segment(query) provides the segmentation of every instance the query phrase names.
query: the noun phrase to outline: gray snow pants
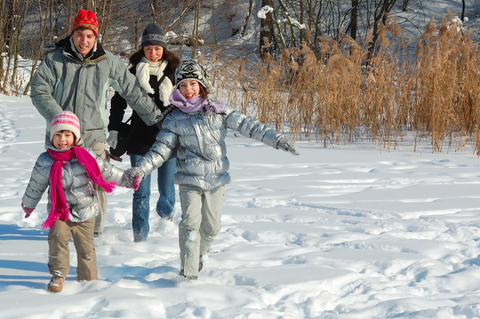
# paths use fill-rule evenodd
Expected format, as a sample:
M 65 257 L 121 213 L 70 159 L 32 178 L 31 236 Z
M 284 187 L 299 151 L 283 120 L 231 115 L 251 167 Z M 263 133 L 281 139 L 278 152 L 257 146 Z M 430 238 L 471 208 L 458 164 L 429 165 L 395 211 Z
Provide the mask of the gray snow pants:
M 222 186 L 210 191 L 206 191 L 194 186 L 179 185 L 179 194 L 182 211 L 182 219 L 179 225 L 179 240 L 181 264 L 181 268 L 186 276 L 198 276 L 199 256 L 207 254 L 212 243 L 221 228 L 221 216 L 225 187 Z

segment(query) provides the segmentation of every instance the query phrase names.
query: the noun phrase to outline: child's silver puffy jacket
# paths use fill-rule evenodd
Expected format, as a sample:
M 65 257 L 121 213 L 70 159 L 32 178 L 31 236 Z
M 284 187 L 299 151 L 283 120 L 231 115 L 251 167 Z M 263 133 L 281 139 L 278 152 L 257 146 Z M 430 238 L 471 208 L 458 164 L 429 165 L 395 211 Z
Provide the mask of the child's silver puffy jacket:
M 93 218 L 99 213 L 100 209 L 96 190 L 85 169 L 75 157 L 62 166 L 62 184 L 67 204 L 70 209 L 69 220 L 75 222 L 81 222 L 89 220 Z M 49 176 L 54 160 L 47 152 L 43 152 L 38 158 L 32 171 L 31 177 L 22 200 L 24 206 L 30 208 L 35 208 L 39 202 L 43 194 L 50 184 Z M 107 161 L 99 157 L 92 151 L 88 150 L 89 152 L 96 160 L 102 173 L 103 178 L 108 182 L 116 181 L 120 187 L 122 183 L 123 170 L 112 165 Z M 50 192 L 49 188 L 48 197 L 47 212 L 50 212 L 51 207 Z M 47 147 L 56 150 L 53 146 L 47 143 Z
M 198 112 L 192 113 L 184 113 L 178 109 L 167 116 L 163 124 L 163 128 L 157 136 L 157 140 L 149 151 L 136 165 L 147 175 L 160 166 L 169 158 L 178 140 L 181 145 L 177 152 L 176 172 L 174 182 L 181 185 L 193 185 L 205 190 L 211 190 L 229 183 L 231 179 L 228 172 L 229 162 L 226 153 L 225 137 L 228 129 L 234 130 L 247 137 L 255 139 L 277 149 L 278 140 L 284 136 L 279 132 L 240 112 L 236 111 L 230 106 L 226 105 L 224 112 L 219 114 Z

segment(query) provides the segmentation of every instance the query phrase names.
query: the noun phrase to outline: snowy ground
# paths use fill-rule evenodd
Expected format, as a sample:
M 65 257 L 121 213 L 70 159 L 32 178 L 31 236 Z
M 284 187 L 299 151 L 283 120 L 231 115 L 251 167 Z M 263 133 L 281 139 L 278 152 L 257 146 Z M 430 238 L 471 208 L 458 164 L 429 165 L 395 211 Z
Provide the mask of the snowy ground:
M 30 219 L 23 219 L 20 202 L 35 160 L 42 151 L 45 123 L 27 98 L 0 97 L 0 318 L 314 318 L 480 318 L 480 247 L 480 160 L 468 149 L 462 153 L 431 153 L 426 142 L 415 153 L 407 141 L 398 151 L 380 152 L 376 146 L 363 142 L 325 149 L 316 143 L 298 142 L 301 155 L 296 157 L 230 133 L 227 139 L 233 182 L 226 189 L 222 228 L 197 282 L 179 282 L 179 250 L 177 241 L 180 210 L 177 202 L 175 224 L 164 224 L 155 216 L 151 217 L 152 230 L 147 243 L 134 244 L 131 227 L 131 190 L 119 188 L 109 198 L 105 233 L 96 242 L 100 280 L 92 282 L 77 282 L 75 278 L 76 255 L 72 245 L 71 262 L 72 268 L 62 293 L 52 294 L 45 289 L 50 276 L 47 270 L 47 234 L 40 226 L 47 214 L 45 197 Z M 127 159 L 118 166 L 129 166 Z

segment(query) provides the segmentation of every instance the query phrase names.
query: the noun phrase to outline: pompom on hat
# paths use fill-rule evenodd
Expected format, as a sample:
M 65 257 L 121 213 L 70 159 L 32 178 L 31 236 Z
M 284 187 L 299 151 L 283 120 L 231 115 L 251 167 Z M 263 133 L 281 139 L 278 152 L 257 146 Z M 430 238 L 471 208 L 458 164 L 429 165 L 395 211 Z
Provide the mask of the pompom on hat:
M 141 47 L 144 48 L 145 46 L 152 45 L 156 45 L 161 46 L 166 49 L 167 49 L 166 37 L 161 27 L 154 23 L 150 23 L 145 29 L 142 34 L 141 43 Z
M 175 72 L 175 86 L 177 89 L 180 83 L 186 80 L 195 80 L 199 82 L 203 86 L 206 88 L 209 88 L 207 81 L 207 73 L 205 69 L 198 61 L 192 59 L 188 59 L 182 61 L 178 66 Z
M 77 15 L 72 25 L 72 34 L 75 29 L 82 28 L 86 28 L 91 29 L 95 34 L 97 38 L 98 36 L 99 24 L 94 12 L 87 10 L 85 10 L 81 9 Z
M 80 130 L 80 122 L 77 116 L 73 112 L 67 111 L 63 111 L 58 113 L 52 118 L 50 130 L 50 135 L 52 139 L 55 132 L 67 130 L 72 132 L 75 136 L 77 141 L 80 140 L 81 135 Z

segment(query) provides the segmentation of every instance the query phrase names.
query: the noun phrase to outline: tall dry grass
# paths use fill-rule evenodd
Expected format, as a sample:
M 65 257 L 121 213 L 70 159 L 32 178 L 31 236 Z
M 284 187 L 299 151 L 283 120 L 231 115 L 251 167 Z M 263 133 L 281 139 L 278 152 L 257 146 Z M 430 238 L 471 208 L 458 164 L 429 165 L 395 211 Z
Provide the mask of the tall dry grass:
M 324 145 L 345 143 L 360 139 L 367 139 L 385 149 L 396 148 L 407 132 L 413 134 L 415 146 L 423 139 L 432 144 L 432 151 L 453 150 L 462 150 L 465 145 L 471 142 L 476 153 L 480 155 L 480 134 L 478 122 L 480 109 L 479 56 L 479 46 L 471 40 L 470 33 L 462 31 L 451 15 L 443 18 L 437 23 L 432 20 L 416 44 L 403 40 L 403 32 L 392 18 L 381 28 L 378 46 L 372 59 L 368 60 L 367 43 L 357 43 L 346 35 L 340 43 L 327 39 L 321 39 L 321 55 L 320 59 L 305 45 L 284 52 L 279 59 L 262 61 L 237 60 L 213 69 L 216 86 L 230 104 L 266 123 L 273 125 L 280 130 L 287 126 L 293 138 L 320 142 Z M 416 45 L 416 55 L 412 55 L 409 46 Z M 212 60 L 213 65 L 220 62 Z

